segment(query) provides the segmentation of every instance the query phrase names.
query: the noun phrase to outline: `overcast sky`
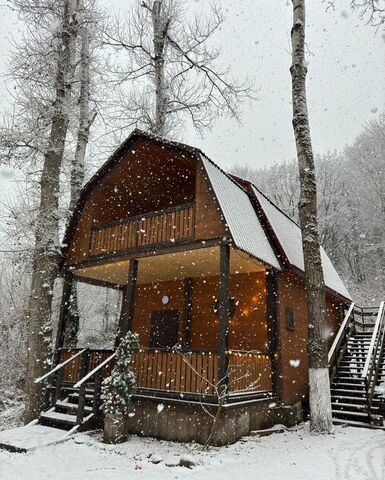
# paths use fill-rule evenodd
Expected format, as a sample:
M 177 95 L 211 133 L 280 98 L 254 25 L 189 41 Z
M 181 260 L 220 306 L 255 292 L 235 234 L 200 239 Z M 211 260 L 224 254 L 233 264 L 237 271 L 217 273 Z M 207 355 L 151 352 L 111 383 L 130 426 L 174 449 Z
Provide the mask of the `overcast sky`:
M 250 105 L 245 105 L 241 125 L 232 119 L 219 118 L 215 128 L 202 139 L 191 130 L 184 132 L 183 136 L 185 141 L 201 148 L 220 166 L 227 168 L 236 163 L 259 166 L 282 162 L 294 157 L 295 149 L 291 124 L 290 34 L 291 22 L 291 0 L 264 1 L 260 0 L 222 0 L 226 20 L 216 40 L 223 50 L 222 62 L 231 66 L 233 73 L 241 77 L 246 74 L 255 80 L 255 87 L 258 91 L 258 100 Z M 385 49 L 384 36 L 359 18 L 358 14 L 350 10 L 350 0 L 339 0 L 336 11 L 325 11 L 325 4 L 320 0 L 307 0 L 308 21 L 307 30 L 307 41 L 309 48 L 308 99 L 314 149 L 317 154 L 336 149 L 341 150 L 354 139 L 365 123 L 384 109 Z M 0 6 L 0 76 L 6 72 L 9 39 L 11 34 L 18 36 L 18 26 L 4 8 Z M 130 0 L 100 0 L 101 4 L 112 12 L 123 11 L 131 4 Z M 0 84 L 0 114 L 9 106 L 4 89 Z M 204 11 L 210 2 L 206 0 L 191 0 L 192 5 Z M 0 187 L 4 188 L 9 182 L 3 178 Z

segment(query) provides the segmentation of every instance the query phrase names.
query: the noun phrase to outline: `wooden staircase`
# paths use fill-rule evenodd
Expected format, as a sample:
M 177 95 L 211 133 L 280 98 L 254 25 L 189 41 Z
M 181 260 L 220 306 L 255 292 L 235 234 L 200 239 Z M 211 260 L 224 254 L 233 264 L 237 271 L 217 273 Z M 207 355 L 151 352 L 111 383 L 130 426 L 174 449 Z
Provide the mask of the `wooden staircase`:
M 88 387 L 86 390 L 85 400 L 82 409 L 82 414 L 80 419 L 80 410 L 79 405 L 80 389 L 71 387 L 62 387 L 61 394 L 59 398 L 51 408 L 41 413 L 39 419 L 39 423 L 43 425 L 55 427 L 73 432 L 79 429 L 84 429 L 89 427 L 97 418 L 97 412 L 94 413 L 93 404 L 95 400 L 94 389 Z
M 384 303 L 377 309 L 356 307 L 352 304 L 329 353 L 329 359 L 331 382 L 331 393 L 333 422 L 337 424 L 347 424 L 357 426 L 381 426 L 384 413 L 382 396 L 378 391 L 378 387 L 385 379 L 384 359 L 385 319 Z
M 89 361 L 89 349 L 81 350 L 64 362 L 55 366 L 52 370 L 42 377 L 35 380 L 35 383 L 39 383 L 49 378 L 52 380 L 52 384 L 46 386 L 47 399 L 46 403 L 52 406 L 41 413 L 38 419 L 38 423 L 46 426 L 50 426 L 66 430 L 70 433 L 80 430 L 84 430 L 100 424 L 101 415 L 100 408 L 102 402 L 101 395 L 101 385 L 103 378 L 103 370 L 114 358 L 117 353 L 114 353 L 105 360 L 99 364 L 92 370 L 88 373 Z M 80 374 L 80 379 L 75 385 L 63 382 L 64 372 L 65 367 L 76 360 L 79 356 L 81 359 Z

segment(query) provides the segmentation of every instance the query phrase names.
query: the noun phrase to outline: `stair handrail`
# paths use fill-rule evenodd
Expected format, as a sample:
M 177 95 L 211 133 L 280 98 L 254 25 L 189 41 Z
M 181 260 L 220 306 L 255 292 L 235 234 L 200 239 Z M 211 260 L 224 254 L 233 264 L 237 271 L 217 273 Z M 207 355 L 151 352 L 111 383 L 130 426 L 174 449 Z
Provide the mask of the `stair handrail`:
M 382 332 L 379 339 L 379 344 L 378 349 L 379 347 L 378 355 L 378 359 L 376 354 L 375 356 L 376 360 L 374 369 L 372 375 L 372 379 L 370 383 L 370 389 L 368 393 L 368 412 L 370 416 L 372 405 L 373 399 L 377 382 L 379 371 L 379 369 L 382 363 L 382 359 L 384 351 L 385 343 L 385 307 L 383 307 L 382 312 L 383 319 L 382 322 L 383 327 Z
M 100 370 L 116 356 L 117 352 L 115 351 L 114 353 L 105 360 L 98 365 L 91 371 L 77 382 L 74 386 L 74 388 L 79 388 L 85 383 Z
M 102 369 L 117 355 L 117 351 L 116 351 L 83 377 L 75 384 L 73 388 L 79 388 L 78 412 L 77 413 L 77 423 L 81 424 L 83 421 L 85 411 L 86 393 L 86 386 L 87 382 L 91 377 L 95 377 L 94 393 L 93 404 L 93 415 L 97 415 L 99 410 L 101 393 L 102 376 L 101 374 Z
M 72 362 L 73 360 L 86 351 L 86 349 L 82 349 L 74 355 L 63 362 L 62 363 L 58 363 L 55 367 L 48 372 L 42 376 L 34 380 L 34 383 L 37 384 L 41 382 L 56 372 L 63 368 L 68 364 Z
M 379 330 L 383 324 L 383 320 L 384 302 L 381 302 L 378 312 L 373 332 L 366 359 L 362 373 L 361 378 L 367 382 L 369 375 L 373 369 L 376 362 L 376 358 L 373 355 L 375 348 L 377 352 L 379 340 L 379 335 L 378 337 Z
M 350 322 L 353 311 L 354 313 L 355 304 L 356 303 L 352 302 L 346 314 L 338 332 L 337 333 L 328 354 L 328 364 L 330 368 L 334 363 L 334 359 L 336 354 L 339 350 L 342 342 L 346 335 Z

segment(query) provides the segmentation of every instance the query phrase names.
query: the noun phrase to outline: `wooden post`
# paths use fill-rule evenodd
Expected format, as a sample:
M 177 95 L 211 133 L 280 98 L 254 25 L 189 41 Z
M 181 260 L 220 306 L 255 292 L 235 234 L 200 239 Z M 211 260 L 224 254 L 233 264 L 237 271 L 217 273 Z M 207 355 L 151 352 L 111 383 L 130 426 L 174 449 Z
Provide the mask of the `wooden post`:
M 278 293 L 276 273 L 272 270 L 268 270 L 266 277 L 266 310 L 268 333 L 268 348 L 271 361 L 272 379 L 272 387 L 274 394 L 279 394 L 280 390 L 277 353 L 279 348 L 278 325 Z
M 219 377 L 219 391 L 220 395 L 226 393 L 228 384 L 228 356 L 227 352 L 229 346 L 228 342 L 229 332 L 229 295 L 230 273 L 230 247 L 227 243 L 220 246 L 220 261 L 219 284 L 218 309 L 219 319 Z
M 181 335 L 182 339 L 181 343 L 183 348 L 189 348 L 191 331 L 192 311 L 192 278 L 187 277 L 183 279 L 184 292 L 184 296 L 183 319 L 183 324 L 182 326 L 183 330 Z
M 64 343 L 66 323 L 68 318 L 70 303 L 70 299 L 72 290 L 73 278 L 73 274 L 68 271 L 64 274 L 63 283 L 61 303 L 60 310 L 58 326 L 56 339 L 54 357 L 54 364 L 55 366 L 59 363 L 60 359 L 60 354 L 59 349 L 63 347 Z
M 121 311 L 119 331 L 118 336 L 116 342 L 116 347 L 120 341 L 127 333 L 132 328 L 133 314 L 133 310 L 135 298 L 135 294 L 137 278 L 138 268 L 138 262 L 135 258 L 129 261 L 128 278 L 127 285 L 123 291 L 122 311 Z

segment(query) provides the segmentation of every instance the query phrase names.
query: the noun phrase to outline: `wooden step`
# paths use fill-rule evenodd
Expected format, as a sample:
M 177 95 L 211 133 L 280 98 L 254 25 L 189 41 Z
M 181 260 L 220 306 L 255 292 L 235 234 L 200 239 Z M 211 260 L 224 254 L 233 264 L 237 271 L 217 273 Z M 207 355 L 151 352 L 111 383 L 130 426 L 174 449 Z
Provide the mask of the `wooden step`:
M 337 387 L 332 385 L 332 389 L 331 387 L 332 392 L 338 392 L 337 396 L 338 395 L 345 396 L 342 394 L 346 393 L 348 395 L 353 394 L 362 395 L 363 399 L 364 398 L 366 397 L 366 393 L 364 391 L 358 390 L 346 389 Z M 334 395 L 334 393 L 331 394 Z
M 55 407 L 58 407 L 66 409 L 73 409 L 77 410 L 78 409 L 78 405 L 77 403 L 73 403 L 63 400 L 65 401 L 57 401 L 55 405 Z M 92 412 L 92 407 L 88 406 L 85 406 L 84 409 L 85 412 Z
M 342 411 L 346 411 L 343 409 L 348 409 L 361 410 L 365 411 L 366 407 L 366 405 L 365 404 L 361 405 L 361 404 L 348 403 L 336 402 L 332 402 L 331 404 L 333 409 L 337 408 L 335 407 L 342 408 Z
M 366 405 L 366 398 L 364 397 L 358 396 L 358 397 L 350 395 L 343 396 L 337 395 L 332 395 L 332 402 L 337 401 L 344 401 L 342 402 L 348 401 L 353 403 L 354 402 L 361 403 L 359 404 Z
M 341 381 L 342 382 L 337 381 L 333 381 L 333 382 L 332 386 L 345 387 L 349 388 L 350 387 L 355 387 L 356 389 L 364 391 L 365 386 L 363 385 L 365 384 L 356 383 Z
M 54 411 L 49 411 L 47 412 L 42 412 L 39 419 L 39 422 L 46 425 L 52 425 L 60 428 L 67 429 L 74 427 L 77 424 L 75 415 L 70 415 Z
M 332 420 L 334 424 L 350 426 L 366 428 L 379 428 L 383 429 L 383 427 L 375 427 L 371 425 L 370 424 L 370 423 L 363 422 L 347 419 L 341 419 L 333 418 Z
M 333 417 L 346 416 L 350 416 L 359 418 L 367 418 L 368 416 L 368 414 L 363 412 L 352 411 L 346 410 L 336 410 L 332 409 L 332 415 Z
M 71 415 L 55 411 L 48 411 L 46 412 L 42 412 L 39 419 L 39 423 L 46 425 L 54 426 L 66 430 L 72 429 L 79 424 L 77 424 L 77 418 L 75 415 Z M 82 423 L 88 422 L 95 415 L 92 413 L 90 413 L 84 418 Z

